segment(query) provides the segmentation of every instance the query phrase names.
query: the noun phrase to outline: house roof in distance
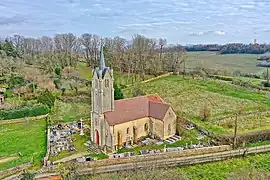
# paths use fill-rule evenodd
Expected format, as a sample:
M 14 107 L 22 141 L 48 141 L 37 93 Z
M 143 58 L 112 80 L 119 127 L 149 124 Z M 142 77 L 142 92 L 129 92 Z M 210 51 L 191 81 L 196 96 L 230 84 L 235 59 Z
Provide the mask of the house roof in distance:
M 170 107 L 170 105 L 165 102 L 160 96 L 156 95 L 149 95 L 147 96 L 142 96 L 126 99 L 119 100 L 115 101 L 115 104 L 114 111 L 109 111 L 104 113 L 106 119 L 109 125 L 111 126 L 139 119 L 146 117 L 152 117 L 161 120 L 163 120 L 166 113 Z

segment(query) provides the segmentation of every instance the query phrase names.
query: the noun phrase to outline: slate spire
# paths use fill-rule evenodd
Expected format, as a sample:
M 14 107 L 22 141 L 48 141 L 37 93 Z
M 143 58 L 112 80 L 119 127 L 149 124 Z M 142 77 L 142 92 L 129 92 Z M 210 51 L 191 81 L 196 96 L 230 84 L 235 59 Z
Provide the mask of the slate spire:
M 100 57 L 99 68 L 100 70 L 104 70 L 106 66 L 105 67 L 105 62 L 103 50 L 103 45 L 101 45 Z

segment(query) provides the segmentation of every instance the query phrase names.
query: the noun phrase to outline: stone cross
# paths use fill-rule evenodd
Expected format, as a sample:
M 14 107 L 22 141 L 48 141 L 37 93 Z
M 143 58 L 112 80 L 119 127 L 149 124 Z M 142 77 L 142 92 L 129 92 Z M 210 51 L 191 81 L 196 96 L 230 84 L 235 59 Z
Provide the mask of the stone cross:
M 83 126 L 82 117 L 80 120 L 81 122 L 80 135 L 83 136 L 84 135 L 83 130 Z

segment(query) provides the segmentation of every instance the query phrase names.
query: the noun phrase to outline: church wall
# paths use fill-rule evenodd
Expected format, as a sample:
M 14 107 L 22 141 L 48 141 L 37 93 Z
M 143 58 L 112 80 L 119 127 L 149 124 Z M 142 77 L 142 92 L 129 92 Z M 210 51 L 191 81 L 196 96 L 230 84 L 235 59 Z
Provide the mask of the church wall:
M 167 112 L 165 116 L 163 121 L 164 123 L 164 139 L 168 138 L 176 134 L 176 121 L 177 117 L 175 113 L 171 107 L 170 107 Z M 169 124 L 170 126 L 170 131 L 169 128 Z
M 103 124 L 105 124 L 104 129 L 105 137 L 104 135 L 105 139 L 105 144 L 110 147 L 112 148 L 113 146 L 113 141 L 112 136 L 111 129 L 109 125 L 105 119 L 105 123 Z
M 152 118 L 150 118 L 152 122 L 153 126 L 152 132 L 153 134 L 158 136 L 163 139 L 164 137 L 164 126 L 163 121 L 158 119 Z
M 149 133 L 149 124 L 150 120 L 149 117 L 144 117 L 146 118 L 143 118 L 135 120 L 120 124 L 114 126 L 114 137 L 115 141 L 114 143 L 116 147 L 118 144 L 118 139 L 120 139 L 120 145 L 121 145 L 125 142 L 131 138 L 133 139 L 134 137 L 133 131 L 133 127 L 136 127 L 137 129 L 137 138 L 139 138 L 143 136 L 147 136 Z M 146 122 L 148 127 L 146 131 L 145 129 L 145 126 Z M 121 135 L 120 136 L 122 137 L 118 138 L 118 131 Z M 129 128 L 128 133 L 127 135 L 127 128 Z

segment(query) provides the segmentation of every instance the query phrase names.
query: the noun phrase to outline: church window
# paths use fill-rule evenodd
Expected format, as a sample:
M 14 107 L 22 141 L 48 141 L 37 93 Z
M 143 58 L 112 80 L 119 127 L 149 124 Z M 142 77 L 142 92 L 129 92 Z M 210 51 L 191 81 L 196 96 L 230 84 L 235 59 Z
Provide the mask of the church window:
M 98 81 L 99 80 L 95 79 L 95 87 L 98 87 Z
M 108 88 L 109 86 L 109 80 L 107 79 L 105 79 L 105 87 Z
M 129 128 L 127 128 L 127 134 L 129 134 Z
M 145 123 L 144 128 L 145 131 L 148 131 L 148 123 Z
M 172 133 L 171 132 L 171 125 L 169 123 L 168 128 L 168 134 Z

